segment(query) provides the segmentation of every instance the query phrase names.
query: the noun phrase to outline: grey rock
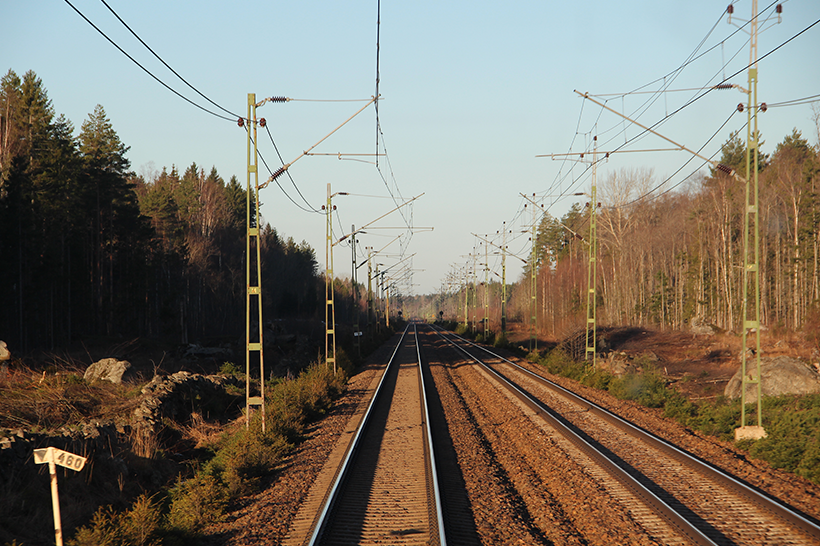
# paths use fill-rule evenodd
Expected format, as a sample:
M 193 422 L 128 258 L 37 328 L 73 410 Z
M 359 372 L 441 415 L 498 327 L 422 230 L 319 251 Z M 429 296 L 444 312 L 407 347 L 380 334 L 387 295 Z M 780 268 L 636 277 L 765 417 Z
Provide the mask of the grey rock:
M 112 383 L 118 384 L 122 383 L 123 378 L 131 367 L 130 361 L 121 361 L 114 358 L 105 358 L 89 366 L 85 372 L 84 379 L 87 383 L 92 383 L 95 381 L 108 381 Z
M 614 351 L 609 354 L 609 358 L 601 362 L 601 367 L 609 371 L 614 375 L 618 377 L 624 376 L 624 375 L 637 373 L 638 369 L 633 360 L 626 352 L 614 352 Z
M 786 356 L 777 356 L 773 357 L 761 357 L 761 389 L 764 396 L 777 396 L 787 394 L 811 394 L 820 393 L 820 375 L 808 365 L 800 360 Z M 735 399 L 740 398 L 742 385 L 740 368 L 725 387 L 724 393 L 728 398 Z M 747 384 L 746 403 L 752 403 L 757 401 L 757 384 Z M 747 378 L 752 379 L 756 376 L 756 364 L 754 358 L 747 358 Z
M 716 333 L 716 329 L 711 325 L 704 321 L 703 317 L 696 317 L 691 318 L 690 326 L 690 330 L 692 334 L 701 335 L 713 335 Z

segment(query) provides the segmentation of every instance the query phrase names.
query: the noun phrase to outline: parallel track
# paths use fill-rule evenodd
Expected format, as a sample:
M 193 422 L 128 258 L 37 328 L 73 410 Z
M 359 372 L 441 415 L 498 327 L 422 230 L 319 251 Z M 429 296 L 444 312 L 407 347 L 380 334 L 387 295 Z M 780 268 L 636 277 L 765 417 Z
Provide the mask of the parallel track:
M 346 455 L 315 524 L 309 544 L 446 544 L 435 458 L 428 413 L 420 352 L 414 324 L 409 324 L 396 347 Z
M 634 517 L 657 539 L 666 544 L 820 544 L 820 526 L 811 519 L 716 468 L 529 370 L 481 346 L 450 334 L 439 332 L 442 337 L 479 365 L 522 402 L 545 419 L 553 429 L 566 438 L 565 444 L 589 465 L 590 473 L 607 482 L 605 486 L 611 495 L 630 507 Z M 479 350 L 488 356 L 478 357 Z M 634 505 L 639 502 L 643 508 Z

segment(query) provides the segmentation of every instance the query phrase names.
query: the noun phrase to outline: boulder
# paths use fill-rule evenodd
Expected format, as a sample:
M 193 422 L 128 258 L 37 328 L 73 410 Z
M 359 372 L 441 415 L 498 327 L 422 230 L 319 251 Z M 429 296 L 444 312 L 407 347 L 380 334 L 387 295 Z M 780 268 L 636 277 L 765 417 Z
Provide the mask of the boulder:
M 777 396 L 787 394 L 811 394 L 820 393 L 820 375 L 808 365 L 800 360 L 786 356 L 777 356 L 773 357 L 761 357 L 761 388 L 764 396 Z M 739 368 L 725 388 L 724 393 L 728 398 L 736 399 L 741 397 L 741 372 Z M 757 388 L 755 384 L 747 385 L 746 403 L 752 403 L 757 401 Z M 756 373 L 756 366 L 754 358 L 747 358 L 747 378 L 753 378 Z
M 0 340 L 0 361 L 5 361 L 10 360 L 11 356 L 11 354 L 7 347 L 7 345 L 4 341 Z
M 85 372 L 84 379 L 87 383 L 91 383 L 104 380 L 113 383 L 118 384 L 122 383 L 124 375 L 131 369 L 131 364 L 127 361 L 121 361 L 114 358 L 105 358 L 89 366 Z
M 696 317 L 691 318 L 690 325 L 690 330 L 692 334 L 699 335 L 713 335 L 718 331 L 713 326 L 704 321 L 702 317 Z
M 620 377 L 629 374 L 633 374 L 638 372 L 638 369 L 633 360 L 626 352 L 613 352 L 610 353 L 608 358 L 601 361 L 600 366 L 614 375 Z

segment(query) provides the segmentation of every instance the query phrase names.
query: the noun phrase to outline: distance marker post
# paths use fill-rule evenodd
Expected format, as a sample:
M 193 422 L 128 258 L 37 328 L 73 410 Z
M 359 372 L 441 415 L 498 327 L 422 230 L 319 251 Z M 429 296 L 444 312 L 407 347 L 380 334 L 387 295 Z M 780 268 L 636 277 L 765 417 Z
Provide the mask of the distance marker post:
M 52 447 L 48 447 L 34 450 L 34 458 L 36 464 L 43 464 L 48 463 L 49 466 L 55 533 L 56 546 L 63 546 L 61 522 L 56 469 L 56 464 L 75 471 L 81 471 L 86 462 L 86 458 Z

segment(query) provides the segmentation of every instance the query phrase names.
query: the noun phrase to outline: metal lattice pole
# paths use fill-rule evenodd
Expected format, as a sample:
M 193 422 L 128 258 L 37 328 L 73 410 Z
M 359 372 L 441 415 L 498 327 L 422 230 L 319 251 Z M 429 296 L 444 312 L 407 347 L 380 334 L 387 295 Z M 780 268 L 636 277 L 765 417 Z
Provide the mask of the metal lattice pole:
M 247 157 L 246 238 L 246 420 L 246 427 L 249 427 L 252 407 L 260 407 L 262 416 L 262 432 L 265 433 L 265 412 L 263 338 L 261 272 L 259 190 L 258 171 L 256 101 L 255 94 L 249 93 L 248 98 Z M 260 385 L 258 395 L 251 395 L 251 362 L 254 355 L 258 360 Z
M 334 297 L 333 251 L 332 230 L 332 213 L 333 209 L 331 201 L 331 184 L 327 183 L 327 203 L 325 207 L 326 217 L 326 258 L 325 293 L 326 297 L 325 314 L 325 352 L 326 366 L 333 365 L 334 374 L 336 370 L 335 316 Z
M 759 138 L 757 119 L 758 106 L 757 91 L 758 72 L 757 61 L 758 30 L 757 11 L 757 0 L 752 1 L 752 17 L 750 21 L 750 66 L 748 71 L 747 110 L 746 189 L 746 203 L 744 219 L 743 314 L 743 331 L 741 357 L 741 429 L 746 427 L 746 407 L 747 385 L 755 385 L 757 393 L 757 419 L 758 435 L 765 436 L 762 426 L 762 404 L 760 328 L 760 282 L 759 259 L 759 187 L 758 182 Z M 752 378 L 747 373 L 747 358 L 748 336 L 753 330 L 755 339 L 754 361 L 755 371 Z M 750 296 L 754 298 L 753 307 L 749 305 Z M 753 294 L 749 295 L 750 285 Z
M 592 182 L 590 195 L 591 201 L 589 206 L 590 214 L 590 238 L 588 275 L 587 298 L 586 341 L 585 360 L 588 360 L 591 353 L 593 369 L 596 364 L 596 356 L 597 348 L 596 344 L 597 332 L 596 316 L 597 298 L 596 288 L 597 284 L 597 249 L 596 176 L 597 154 L 597 136 L 593 136 Z

